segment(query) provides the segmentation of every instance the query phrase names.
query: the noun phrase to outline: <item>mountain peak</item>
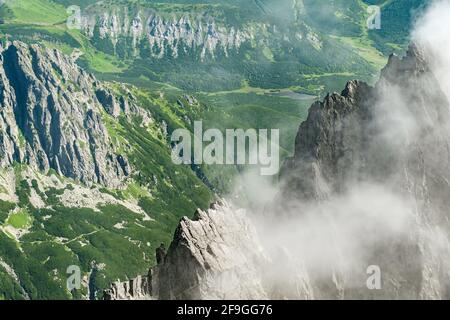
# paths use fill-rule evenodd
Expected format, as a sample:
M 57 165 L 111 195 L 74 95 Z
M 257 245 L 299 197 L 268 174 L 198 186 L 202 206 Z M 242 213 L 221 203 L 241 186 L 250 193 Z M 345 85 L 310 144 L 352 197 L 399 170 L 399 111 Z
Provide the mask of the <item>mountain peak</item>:
M 381 72 L 381 77 L 389 80 L 396 81 L 400 81 L 400 76 L 405 77 L 413 76 L 417 76 L 421 74 L 429 72 L 429 66 L 427 58 L 423 48 L 413 42 L 409 47 L 403 59 L 395 54 L 390 55 L 386 66 Z

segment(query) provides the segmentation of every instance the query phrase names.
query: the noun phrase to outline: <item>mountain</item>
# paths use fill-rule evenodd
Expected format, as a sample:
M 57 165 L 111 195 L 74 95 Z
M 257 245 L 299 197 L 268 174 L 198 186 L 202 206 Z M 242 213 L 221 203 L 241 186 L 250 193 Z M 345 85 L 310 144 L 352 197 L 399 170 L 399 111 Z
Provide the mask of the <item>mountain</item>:
M 311 107 L 307 120 L 300 125 L 294 157 L 285 164 L 282 173 L 282 186 L 277 200 L 262 213 L 246 214 L 225 204 L 218 204 L 206 213 L 199 211 L 194 221 L 184 219 L 180 224 L 164 261 L 150 272 L 147 295 L 133 297 L 132 290 L 126 295 L 118 294 L 119 283 L 106 296 L 111 299 L 147 297 L 169 299 L 263 299 L 267 298 L 278 299 L 448 299 L 449 276 L 447 271 L 450 262 L 448 213 L 450 188 L 448 168 L 450 164 L 450 103 L 429 65 L 426 53 L 413 44 L 403 59 L 391 56 L 375 88 L 358 81 L 349 82 L 341 94 L 331 94 Z M 380 270 L 380 287 L 369 279 Z
M 38 41 L 58 48 L 70 55 L 75 48 L 81 65 L 109 79 L 122 79 L 137 85 L 149 85 L 153 82 L 168 83 L 183 90 L 212 92 L 241 89 L 246 82 L 250 87 L 266 89 L 279 89 L 295 87 L 297 91 L 314 94 L 325 93 L 339 88 L 352 77 L 372 81 L 386 61 L 385 55 L 395 50 L 401 52 L 408 42 L 410 25 L 416 11 L 428 2 L 421 0 L 409 2 L 395 1 L 376 1 L 382 8 L 383 28 L 379 30 L 367 30 L 366 21 L 368 17 L 367 6 L 375 2 L 362 0 L 320 2 L 307 0 L 217 1 L 157 1 L 147 0 L 135 1 L 111 0 L 105 1 L 25 0 L 20 2 L 7 2 L 0 12 L 4 24 L 0 26 L 0 31 L 14 39 L 30 42 Z M 80 6 L 79 12 L 72 6 Z
M 329 201 L 335 205 L 334 211 L 338 217 L 342 214 L 349 224 L 355 223 L 357 230 L 353 230 L 359 249 L 354 249 L 359 256 L 351 281 L 345 271 L 331 271 L 330 277 L 335 277 L 340 279 L 333 291 L 320 293 L 320 297 L 325 298 L 362 296 L 384 298 L 429 299 L 448 299 L 448 274 L 439 270 L 445 270 L 449 264 L 448 240 L 448 197 L 450 190 L 447 168 L 450 160 L 449 137 L 450 111 L 448 98 L 430 67 L 429 58 L 422 49 L 412 45 L 403 59 L 391 55 L 388 65 L 381 73 L 381 79 L 374 88 L 360 82 L 350 82 L 341 95 L 335 94 L 327 96 L 323 102 L 314 104 L 311 108 L 308 118 L 301 126 L 297 137 L 295 157 L 287 163 L 284 169 L 284 184 L 282 193 L 286 200 L 283 204 L 283 210 L 291 213 L 290 205 L 294 206 L 293 212 L 301 212 L 305 204 Z M 383 289 L 369 294 L 359 287 L 352 288 L 352 282 L 359 278 L 361 284 L 368 277 L 363 267 L 375 264 L 383 271 Z M 345 214 L 339 212 L 339 201 L 348 204 Z
M 211 297 L 284 298 L 341 297 L 346 291 L 340 277 L 350 272 L 322 271 L 333 278 L 334 288 L 323 289 L 323 279 L 310 272 L 316 269 L 316 256 L 297 252 L 293 244 L 310 242 L 287 237 L 302 232 L 285 228 L 283 217 L 307 217 L 298 227 L 309 224 L 311 207 L 345 202 L 351 190 L 348 179 L 370 180 L 371 188 L 361 191 L 381 193 L 375 186 L 387 182 L 423 191 L 415 196 L 437 219 L 444 219 L 444 198 L 436 190 L 446 194 L 445 173 L 435 159 L 422 156 L 422 152 L 447 154 L 431 123 L 444 117 L 446 103 L 432 76 L 413 84 L 411 75 L 426 73 L 426 64 L 413 49 L 402 62 L 392 57 L 379 85 L 372 87 L 392 50 L 404 55 L 413 19 L 429 1 L 295 0 L 220 1 L 216 0 L 20 0 L 0 2 L 0 299 L 81 299 L 116 298 L 194 298 Z M 221 202 L 208 209 L 215 198 L 237 190 L 238 201 L 246 202 L 247 192 L 259 192 L 260 182 L 245 192 L 236 182 L 248 166 L 175 166 L 171 159 L 171 133 L 180 127 L 193 131 L 193 121 L 202 119 L 204 129 L 257 129 L 280 128 L 281 159 L 286 159 L 279 201 L 268 207 L 258 224 L 232 206 Z M 402 130 L 389 137 L 388 141 L 399 139 L 398 146 L 373 138 L 366 129 L 375 130 L 371 109 L 387 85 L 392 83 L 397 95 L 378 114 L 386 114 L 388 128 L 412 128 L 418 119 L 400 112 L 408 106 L 429 125 L 417 131 L 430 140 L 417 139 L 418 147 L 414 150 Z M 446 266 L 434 254 L 408 272 L 422 271 L 424 278 L 432 279 L 439 268 Z M 368 4 L 381 5 L 383 26 L 381 30 L 367 30 Z M 407 256 L 421 257 L 429 244 L 413 232 L 407 242 Z M 80 290 L 67 291 L 66 282 L 69 266 L 81 268 L 82 284 Z M 394 218 L 394 228 L 403 221 L 403 188 L 397 187 L 387 206 L 399 207 L 400 217 Z M 176 229 L 175 237 L 164 263 L 157 266 L 154 253 L 161 243 L 169 244 Z M 429 280 L 423 296 L 443 296 L 442 290 Z M 355 78 L 368 82 L 350 82 L 342 94 L 327 95 L 324 101 L 311 104 Z M 412 101 L 402 101 L 400 111 L 389 109 L 407 89 Z M 336 257 L 336 252 L 319 246 L 324 256 Z M 391 277 L 398 288 L 404 279 L 396 275 Z M 436 226 L 425 221 L 420 231 Z M 295 274 L 295 282 L 279 276 Z M 407 178 L 391 174 L 405 171 Z M 422 107 L 424 101 L 432 101 L 429 108 Z M 341 251 L 355 253 L 352 246 Z M 187 260 L 186 271 L 178 267 Z M 334 234 L 326 227 L 322 234 Z M 352 162 L 359 157 L 356 171 Z M 418 292 L 407 287 L 408 295 Z M 192 219 L 182 217 L 196 212 Z M 270 243 L 281 243 L 273 249 Z
M 18 298 L 43 299 L 93 298 L 113 281 L 140 274 L 154 262 L 153 252 L 161 242 L 168 242 L 175 227 L 187 208 L 207 207 L 213 196 L 210 190 L 190 168 L 175 166 L 171 160 L 171 150 L 165 130 L 172 123 L 161 120 L 155 102 L 166 103 L 159 95 L 154 98 L 144 91 L 123 84 L 102 82 L 76 65 L 73 59 L 56 50 L 13 41 L 0 49 L 0 284 L 0 297 L 5 299 Z M 79 291 L 68 292 L 66 288 L 66 271 L 70 265 L 80 266 L 83 285 Z M 123 265 L 124 260 L 130 262 L 128 266 Z

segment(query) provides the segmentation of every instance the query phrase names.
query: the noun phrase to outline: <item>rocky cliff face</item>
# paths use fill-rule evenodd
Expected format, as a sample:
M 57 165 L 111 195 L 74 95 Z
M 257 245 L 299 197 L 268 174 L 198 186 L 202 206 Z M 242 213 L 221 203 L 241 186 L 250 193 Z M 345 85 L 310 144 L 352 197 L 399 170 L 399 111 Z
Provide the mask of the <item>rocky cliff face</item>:
M 282 30 L 272 21 L 265 22 L 245 16 L 250 14 L 245 11 L 241 12 L 237 11 L 237 7 L 230 6 L 188 6 L 179 10 L 170 9 L 170 13 L 164 10 L 164 6 L 147 6 L 137 5 L 125 7 L 116 4 L 98 3 L 87 8 L 73 16 L 74 27 L 81 29 L 84 34 L 90 38 L 103 50 L 122 56 L 133 56 L 150 57 L 158 59 L 167 58 L 192 57 L 197 60 L 203 61 L 216 58 L 222 55 L 226 57 L 240 52 L 241 47 L 245 45 L 253 47 L 259 46 L 263 48 L 278 38 L 289 41 L 289 34 Z M 322 49 L 322 41 L 316 32 L 309 26 L 299 20 L 295 28 L 295 41 L 304 41 L 305 45 L 311 45 L 317 50 Z M 296 12 L 295 17 L 301 15 L 301 3 L 295 3 Z M 251 11 L 252 15 L 260 9 L 256 6 Z
M 153 290 L 154 295 L 160 299 L 231 299 L 239 297 L 243 299 L 259 299 L 267 297 L 262 277 L 254 277 L 255 273 L 263 276 L 264 262 L 268 262 L 257 240 L 257 236 L 254 229 L 245 216 L 245 212 L 235 211 L 226 204 L 215 204 L 208 212 L 198 211 L 194 220 L 183 219 L 175 233 L 174 240 L 163 263 L 151 274 L 153 283 L 157 283 Z
M 149 270 L 148 275 L 142 276 L 123 282 L 117 282 L 104 292 L 104 299 L 108 300 L 189 299 L 187 300 L 220 299 L 230 300 L 237 299 L 249 300 L 282 299 L 314 299 L 313 287 L 301 258 L 295 257 L 281 247 L 277 247 L 275 253 L 265 248 L 254 224 L 245 210 L 236 209 L 223 200 L 212 205 L 208 212 L 198 210 L 193 220 L 185 218 L 181 221 L 175 233 L 173 241 L 163 262 Z
M 150 290 L 153 298 L 167 299 L 230 298 L 346 299 L 365 298 L 449 299 L 450 278 L 449 210 L 450 206 L 450 104 L 429 67 L 425 57 L 417 47 L 411 46 L 403 60 L 392 55 L 377 85 L 372 87 L 357 81 L 349 82 L 342 94 L 331 94 L 311 107 L 308 118 L 301 126 L 297 137 L 295 155 L 282 169 L 282 188 L 277 201 L 268 210 L 270 222 L 260 235 L 253 231 L 253 223 L 227 207 L 219 206 L 206 213 L 198 212 L 199 221 L 182 220 L 164 263 L 150 272 Z M 379 270 L 380 286 L 370 286 L 368 270 Z
M 412 45 L 403 60 L 393 55 L 381 75 L 381 79 L 373 89 L 361 82 L 350 82 L 341 95 L 335 94 L 327 96 L 324 101 L 312 106 L 308 119 L 301 125 L 297 139 L 295 156 L 283 169 L 284 183 L 282 195 L 291 204 L 301 206 L 293 211 L 301 214 L 302 204 L 325 202 L 346 193 L 352 188 L 366 184 L 378 185 L 391 194 L 401 198 L 407 214 L 401 233 L 391 232 L 380 238 L 368 248 L 362 265 L 378 264 L 383 272 L 383 290 L 376 292 L 366 292 L 361 288 L 350 288 L 344 279 L 341 283 L 342 295 L 353 297 L 364 296 L 370 297 L 428 299 L 448 298 L 449 274 L 443 270 L 448 269 L 450 258 L 449 232 L 450 178 L 448 170 L 450 163 L 450 106 L 447 98 L 429 67 L 426 58 L 416 46 Z M 386 208 L 388 214 L 384 219 L 395 219 L 396 207 Z M 375 204 L 380 199 L 374 194 L 371 198 Z M 358 275 L 363 279 L 365 274 Z
M 189 52 L 195 52 L 202 61 L 207 57 L 214 57 L 219 47 L 226 54 L 238 51 L 242 44 L 247 41 L 253 36 L 251 31 L 228 26 L 215 22 L 213 18 L 202 17 L 207 13 L 201 12 L 197 15 L 175 14 L 169 16 L 159 13 L 153 9 L 137 6 L 130 9 L 126 7 L 107 8 L 91 6 L 80 17 L 79 21 L 81 30 L 90 38 L 109 41 L 113 47 L 115 52 L 118 44 L 131 48 L 134 55 L 140 54 L 141 49 L 146 48 L 151 57 L 160 58 L 168 56 L 176 58 Z
M 284 168 L 285 193 L 292 191 L 306 200 L 326 198 L 328 194 L 345 191 L 345 187 L 351 183 L 368 179 L 383 183 L 387 179 L 400 189 L 404 189 L 405 175 L 410 178 L 434 180 L 428 171 L 440 171 L 443 175 L 443 181 L 449 176 L 445 169 L 449 162 L 447 149 L 448 145 L 450 110 L 448 100 L 417 47 L 411 46 L 406 57 L 401 60 L 395 56 L 391 56 L 388 64 L 382 72 L 380 80 L 374 89 L 364 83 L 356 81 L 349 82 L 342 94 L 329 94 L 323 102 L 317 102 L 312 106 L 307 120 L 301 125 L 296 141 L 295 157 Z M 425 172 L 418 177 L 417 167 L 412 171 L 414 166 L 420 166 Z
M 101 113 L 105 111 L 113 115 L 117 115 L 119 107 L 114 105 L 114 99 L 93 76 L 80 69 L 73 61 L 56 50 L 46 49 L 36 45 L 29 46 L 19 42 L 15 42 L 0 50 L 0 166 L 8 166 L 16 162 L 28 164 L 34 168 L 45 171 L 53 169 L 60 174 L 80 181 L 86 184 L 98 183 L 112 187 L 119 186 L 130 173 L 130 167 L 125 156 L 115 152 L 111 139 L 101 117 Z
M 218 203 L 206 212 L 199 210 L 193 220 L 184 217 L 175 233 L 174 239 L 163 262 L 151 270 L 144 281 L 137 281 L 142 277 L 126 282 L 113 284 L 111 288 L 105 292 L 105 299 L 238 299 L 264 299 L 269 298 L 264 288 L 263 273 L 264 266 L 268 261 L 259 245 L 254 227 L 250 224 L 243 211 L 235 211 L 227 203 Z M 132 283 L 140 282 L 140 289 L 131 291 Z M 133 294 L 138 292 L 147 294 Z M 253 275 L 262 275 L 257 278 Z

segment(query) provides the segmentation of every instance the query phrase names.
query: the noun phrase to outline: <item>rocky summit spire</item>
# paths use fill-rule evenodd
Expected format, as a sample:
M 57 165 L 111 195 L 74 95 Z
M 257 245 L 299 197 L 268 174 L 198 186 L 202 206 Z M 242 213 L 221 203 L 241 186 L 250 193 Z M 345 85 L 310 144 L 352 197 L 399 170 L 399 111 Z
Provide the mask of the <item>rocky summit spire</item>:
M 344 279 L 339 285 L 347 297 L 396 298 L 449 298 L 447 288 L 450 278 L 439 271 L 449 267 L 450 259 L 449 242 L 450 226 L 448 222 L 450 202 L 450 125 L 450 104 L 438 80 L 430 68 L 423 50 L 416 45 L 411 45 L 404 58 L 391 56 L 386 67 L 382 70 L 380 79 L 374 88 L 359 82 L 350 82 L 342 93 L 327 96 L 323 102 L 317 102 L 311 107 L 308 118 L 300 127 L 295 146 L 295 155 L 283 168 L 283 187 L 277 204 L 279 213 L 284 212 L 288 216 L 305 214 L 308 206 L 332 203 L 330 216 L 337 215 L 339 205 L 349 193 L 354 201 L 362 201 L 357 190 L 369 185 L 378 187 L 401 200 L 401 208 L 407 212 L 402 233 L 375 227 L 374 231 L 380 235 L 375 242 L 366 241 L 368 237 L 355 239 L 366 247 L 359 277 L 357 271 L 349 278 L 364 280 L 363 266 L 375 263 L 383 270 L 384 283 L 383 290 L 370 292 L 364 287 L 349 289 Z M 376 213 L 385 224 L 396 218 L 397 208 L 389 206 Z M 368 208 L 358 208 L 358 215 L 362 216 L 369 207 L 384 201 L 383 197 L 374 193 L 366 200 Z M 368 218 L 362 227 L 372 224 L 373 220 Z M 347 203 L 345 209 L 348 214 L 351 210 L 351 204 Z M 355 223 L 347 214 L 348 224 Z M 320 292 L 328 298 L 330 292 Z

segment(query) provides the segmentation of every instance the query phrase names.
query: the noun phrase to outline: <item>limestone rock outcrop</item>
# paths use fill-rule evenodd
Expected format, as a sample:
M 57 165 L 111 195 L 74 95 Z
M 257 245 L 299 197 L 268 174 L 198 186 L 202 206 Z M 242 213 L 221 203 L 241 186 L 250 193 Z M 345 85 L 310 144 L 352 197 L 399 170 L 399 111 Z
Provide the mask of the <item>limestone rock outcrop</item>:
M 354 189 L 366 185 L 376 185 L 388 195 L 401 199 L 399 207 L 391 206 L 378 212 L 365 225 L 369 225 L 378 217 L 383 217 L 383 224 L 396 220 L 398 211 L 408 212 L 399 232 L 387 231 L 380 228 L 372 228 L 375 234 L 358 239 L 365 244 L 364 258 L 360 263 L 359 273 L 353 273 L 350 277 L 344 273 L 333 289 L 315 291 L 315 296 L 327 298 L 370 298 L 449 299 L 450 276 L 447 271 L 450 265 L 450 181 L 450 103 L 440 84 L 429 67 L 427 58 L 417 46 L 411 45 L 405 57 L 401 59 L 392 54 L 375 87 L 356 81 L 349 82 L 342 94 L 329 94 L 323 102 L 317 102 L 311 107 L 308 118 L 301 126 L 296 141 L 295 156 L 287 162 L 282 171 L 283 186 L 279 196 L 278 211 L 287 213 L 284 219 L 297 215 L 302 216 L 309 205 L 319 206 L 339 198 Z M 383 271 L 383 290 L 368 291 L 365 285 L 366 267 L 375 264 Z M 367 200 L 366 209 L 371 210 L 384 200 L 374 192 Z M 350 284 L 349 278 L 358 279 L 358 285 Z M 368 245 L 364 241 L 371 237 L 376 240 Z M 335 273 L 329 277 L 340 278 Z M 348 217 L 348 224 L 355 223 Z
M 117 283 L 105 292 L 105 299 L 127 299 L 131 295 L 135 299 L 267 299 L 268 295 L 264 287 L 263 270 L 268 261 L 257 239 L 256 231 L 247 218 L 244 211 L 233 210 L 227 203 L 215 203 L 209 211 L 198 210 L 194 219 L 183 218 L 175 232 L 174 239 L 163 262 L 149 271 L 148 280 L 143 282 L 140 292 L 148 292 L 147 296 L 128 294 L 122 292 L 130 292 L 130 282 Z
M 131 169 L 126 156 L 115 151 L 110 137 L 101 117 L 102 107 L 110 114 L 117 115 L 117 109 L 111 96 L 99 96 L 96 92 L 103 92 L 100 84 L 94 77 L 78 67 L 72 59 L 55 50 L 47 49 L 37 45 L 29 45 L 19 42 L 9 43 L 5 49 L 0 47 L 0 166 L 8 166 L 16 162 L 28 164 L 34 168 L 45 171 L 53 169 L 58 173 L 86 184 L 98 183 L 110 187 L 119 186 L 130 173 Z

